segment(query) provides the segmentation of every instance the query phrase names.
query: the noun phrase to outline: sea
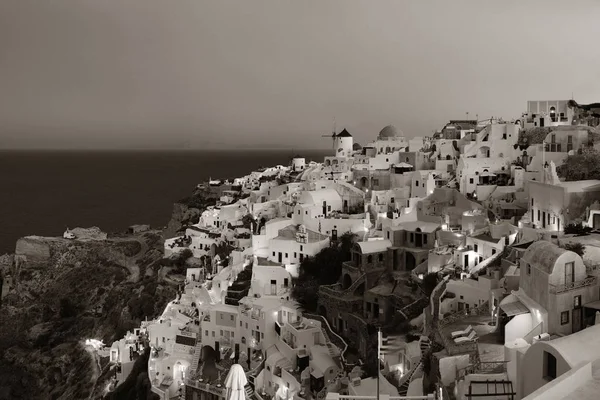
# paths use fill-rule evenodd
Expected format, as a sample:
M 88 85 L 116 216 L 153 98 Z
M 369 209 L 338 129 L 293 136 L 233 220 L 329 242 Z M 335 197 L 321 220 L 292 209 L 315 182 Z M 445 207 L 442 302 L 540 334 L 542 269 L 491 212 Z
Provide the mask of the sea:
M 149 224 L 153 227 L 163 228 L 169 220 L 174 202 L 191 194 L 197 184 L 213 179 L 223 179 L 243 176 L 260 167 L 279 165 L 289 165 L 293 154 L 301 154 L 308 161 L 321 161 L 332 150 L 293 150 L 235 150 L 231 151 L 183 150 L 179 151 L 0 151 L 0 254 L 14 252 L 16 241 L 21 237 L 30 235 L 51 236 L 61 236 L 66 228 L 97 226 L 105 232 L 121 232 L 133 224 Z

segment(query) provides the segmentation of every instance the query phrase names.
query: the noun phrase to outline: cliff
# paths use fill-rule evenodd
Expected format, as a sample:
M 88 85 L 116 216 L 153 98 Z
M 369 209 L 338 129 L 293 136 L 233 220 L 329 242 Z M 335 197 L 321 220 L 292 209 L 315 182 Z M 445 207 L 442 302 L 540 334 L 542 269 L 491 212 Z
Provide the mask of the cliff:
M 180 200 L 174 204 L 171 218 L 167 226 L 163 232 L 163 237 L 166 239 L 178 236 L 183 234 L 186 226 L 198 223 L 200 217 L 202 213 L 207 207 L 215 205 L 220 195 L 217 191 L 213 191 L 209 188 L 197 189 L 190 196 Z
M 0 399 L 82 399 L 102 397 L 108 373 L 98 370 L 107 360 L 97 360 L 88 354 L 83 344 L 87 338 L 99 339 L 109 344 L 140 324 L 142 319 L 158 315 L 175 295 L 176 289 L 161 278 L 158 273 L 162 266 L 163 244 L 162 231 L 150 231 L 135 235 L 121 235 L 102 240 L 85 241 L 32 236 L 20 239 L 17 243 L 14 257 L 3 257 L 3 273 L 12 277 L 11 288 L 2 300 L 0 314 Z

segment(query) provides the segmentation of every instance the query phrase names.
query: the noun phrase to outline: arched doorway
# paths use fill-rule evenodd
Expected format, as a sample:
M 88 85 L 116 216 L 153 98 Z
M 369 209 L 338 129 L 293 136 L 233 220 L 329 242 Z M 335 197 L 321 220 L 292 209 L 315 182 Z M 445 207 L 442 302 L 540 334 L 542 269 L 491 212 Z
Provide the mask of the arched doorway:
M 556 110 L 554 106 L 553 105 L 550 109 L 550 117 L 552 122 L 556 122 L 557 118 L 556 114 Z
M 326 320 L 327 318 L 327 310 L 325 306 L 323 305 L 319 305 L 317 310 L 319 315 L 323 316 Z
M 350 287 L 352 284 L 352 279 L 349 274 L 344 274 L 342 281 L 342 287 L 344 290 L 350 288 Z
M 360 181 L 360 187 L 363 188 L 368 187 L 368 178 L 366 177 L 361 177 L 359 183 Z

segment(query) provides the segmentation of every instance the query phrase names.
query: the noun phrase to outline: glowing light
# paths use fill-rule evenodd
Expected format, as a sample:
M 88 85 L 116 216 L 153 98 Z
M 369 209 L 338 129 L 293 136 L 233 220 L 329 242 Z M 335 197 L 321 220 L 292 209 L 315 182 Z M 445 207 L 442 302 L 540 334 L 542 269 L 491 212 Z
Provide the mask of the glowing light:
M 104 343 L 102 341 L 94 339 L 86 339 L 85 344 L 87 345 L 85 346 L 90 346 L 94 348 L 95 350 L 99 350 L 104 347 Z
M 448 224 L 442 224 L 441 226 L 442 230 L 448 230 Z

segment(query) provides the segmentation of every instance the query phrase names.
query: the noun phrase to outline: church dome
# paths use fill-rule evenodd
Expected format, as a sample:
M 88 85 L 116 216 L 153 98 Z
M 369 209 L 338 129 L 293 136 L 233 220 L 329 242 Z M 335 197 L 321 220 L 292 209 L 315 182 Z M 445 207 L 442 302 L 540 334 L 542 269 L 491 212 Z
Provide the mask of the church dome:
M 378 136 L 378 140 L 383 140 L 391 138 L 395 138 L 403 135 L 402 134 L 402 133 L 397 130 L 393 125 L 388 125 L 381 130 Z

